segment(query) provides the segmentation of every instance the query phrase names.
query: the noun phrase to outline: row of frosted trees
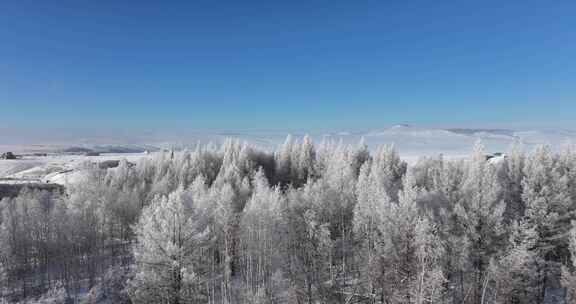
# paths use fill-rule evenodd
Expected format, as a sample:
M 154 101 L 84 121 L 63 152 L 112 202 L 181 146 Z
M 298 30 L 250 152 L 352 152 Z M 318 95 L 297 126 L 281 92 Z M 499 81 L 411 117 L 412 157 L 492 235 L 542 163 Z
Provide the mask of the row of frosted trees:
M 409 168 L 392 147 L 384 146 L 371 153 L 363 143 L 356 146 L 325 142 L 316 147 L 307 136 L 300 141 L 289 138 L 277 152 L 268 152 L 231 140 L 219 147 L 203 145 L 190 152 L 159 153 L 140 161 L 134 166 L 122 161 L 119 167 L 108 171 L 87 166 L 85 180 L 68 189 L 65 196 L 28 191 L 15 198 L 2 200 L 0 247 L 3 297 L 8 300 L 69 298 L 95 304 L 104 299 L 117 303 L 444 303 L 539 303 L 556 295 L 576 301 L 576 231 L 572 229 L 576 204 L 576 152 L 568 147 L 558 154 L 543 146 L 525 155 L 517 144 L 504 157 L 489 159 L 478 142 L 468 159 L 446 160 L 441 157 L 424 158 Z

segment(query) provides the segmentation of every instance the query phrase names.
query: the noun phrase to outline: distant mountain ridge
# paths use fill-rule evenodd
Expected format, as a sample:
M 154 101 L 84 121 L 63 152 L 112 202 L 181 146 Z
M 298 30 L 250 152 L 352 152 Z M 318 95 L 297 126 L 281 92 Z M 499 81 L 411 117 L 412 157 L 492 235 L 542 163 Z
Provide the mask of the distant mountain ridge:
M 394 144 L 400 153 L 405 153 L 413 155 L 425 155 L 438 153 L 451 154 L 467 154 L 476 140 L 481 139 L 488 148 L 496 152 L 505 151 L 513 142 L 520 142 L 527 149 L 539 144 L 547 144 L 555 148 L 560 148 L 564 143 L 571 142 L 576 143 L 576 132 L 562 129 L 532 129 L 518 130 L 503 128 L 476 128 L 428 127 L 401 123 L 379 129 L 365 130 L 358 129 L 308 132 L 302 131 L 295 132 L 281 131 L 253 131 L 231 130 L 224 132 L 198 132 L 152 137 L 147 141 L 143 139 L 133 144 L 123 144 L 111 139 L 114 144 L 91 144 L 89 139 L 83 139 L 82 144 L 78 143 L 46 145 L 41 146 L 33 145 L 22 146 L 14 145 L 0 146 L 0 152 L 14 151 L 19 154 L 35 152 L 83 154 L 92 152 L 101 153 L 141 153 L 145 151 L 151 152 L 163 149 L 193 149 L 199 144 L 205 144 L 212 142 L 217 145 L 222 143 L 228 138 L 234 138 L 267 149 L 276 149 L 285 141 L 286 137 L 290 132 L 296 140 L 308 133 L 316 143 L 328 140 L 355 145 L 363 138 L 371 150 L 379 145 L 388 144 Z M 99 143 L 106 139 L 98 138 Z
M 476 133 L 488 133 L 502 135 L 514 136 L 515 131 L 510 129 L 485 129 L 463 128 L 449 128 L 445 130 L 452 132 L 460 134 L 468 135 L 472 135 Z
M 62 149 L 62 152 L 67 153 L 89 153 L 93 152 L 100 153 L 141 153 L 147 151 L 156 151 L 161 150 L 155 146 L 147 145 L 142 146 L 138 145 L 97 145 L 95 146 L 83 146 L 81 147 L 77 146 L 73 146 Z

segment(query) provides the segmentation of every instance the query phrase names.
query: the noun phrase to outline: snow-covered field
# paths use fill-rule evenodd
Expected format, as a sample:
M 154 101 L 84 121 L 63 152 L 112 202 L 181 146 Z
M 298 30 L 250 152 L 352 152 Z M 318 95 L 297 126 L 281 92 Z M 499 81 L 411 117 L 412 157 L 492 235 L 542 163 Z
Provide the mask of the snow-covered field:
M 401 157 L 410 164 L 414 164 L 423 156 L 437 156 L 441 154 L 446 158 L 463 158 L 469 155 L 475 142 L 481 139 L 488 153 L 506 153 L 513 143 L 519 143 L 525 151 L 531 151 L 538 145 L 549 145 L 552 149 L 557 151 L 569 144 L 576 143 L 576 132 L 565 130 L 524 130 L 520 131 L 504 129 L 458 129 L 428 128 L 402 124 L 376 130 L 360 131 L 340 131 L 327 133 L 316 132 L 308 133 L 317 144 L 325 140 L 340 142 L 347 144 L 356 145 L 363 140 L 372 151 L 381 145 L 394 145 Z M 273 149 L 282 144 L 286 138 L 286 133 L 243 133 L 224 133 L 209 137 L 216 142 L 222 141 L 223 137 L 232 137 L 252 143 L 262 148 Z M 307 133 L 292 133 L 293 137 L 300 138 Z M 198 141 L 206 142 L 204 137 Z
M 513 142 L 520 142 L 527 151 L 540 144 L 546 144 L 557 150 L 569 143 L 576 143 L 576 132 L 561 130 L 528 130 L 518 131 L 502 129 L 452 129 L 428 128 L 406 125 L 397 125 L 386 128 L 359 132 L 341 131 L 330 133 L 309 133 L 315 142 L 319 143 L 324 140 L 341 141 L 347 144 L 357 144 L 363 139 L 370 149 L 375 149 L 378 145 L 393 144 L 399 152 L 402 158 L 410 164 L 416 163 L 421 156 L 436 156 L 440 154 L 447 158 L 462 158 L 469 154 L 475 141 L 481 138 L 489 153 L 505 152 Z M 67 153 L 66 149 L 88 149 L 86 145 L 62 144 L 54 145 L 47 144 L 37 145 L 0 145 L 0 152 L 12 151 L 24 157 L 16 160 L 0 160 L 0 183 L 10 183 L 32 181 L 66 184 L 78 179 L 79 169 L 84 162 L 98 163 L 103 161 L 124 159 L 133 162 L 149 154 L 143 153 L 102 153 L 98 156 L 89 156 Z M 190 134 L 185 141 L 173 139 L 160 143 L 144 143 L 136 145 L 93 146 L 89 148 L 98 151 L 126 151 L 162 148 L 179 148 L 192 147 L 199 143 L 205 144 L 209 142 L 220 143 L 227 138 L 236 138 L 266 149 L 274 149 L 283 143 L 286 137 L 287 132 L 224 132 L 211 134 Z M 302 137 L 306 133 L 294 133 L 294 138 Z M 46 152 L 47 156 L 33 155 Z
M 42 182 L 43 183 L 55 183 L 64 185 L 76 181 L 81 173 L 80 168 L 87 162 L 94 163 L 98 163 L 109 160 L 119 160 L 126 159 L 127 161 L 134 162 L 149 155 L 142 153 L 106 153 L 99 156 L 69 155 L 70 154 L 54 154 L 46 156 L 25 156 L 21 159 L 11 160 L 0 160 L 0 183 Z
M 324 140 L 342 141 L 347 144 L 358 144 L 363 137 L 370 149 L 375 149 L 378 145 L 393 144 L 402 156 L 411 158 L 421 156 L 432 156 L 440 154 L 448 156 L 457 156 L 466 155 L 470 152 L 475 141 L 481 139 L 489 152 L 505 152 L 513 142 L 518 141 L 528 150 L 539 144 L 549 145 L 554 149 L 560 149 L 565 143 L 576 142 L 576 132 L 567 130 L 520 130 L 498 129 L 476 129 L 430 128 L 401 124 L 385 128 L 373 130 L 353 131 L 343 130 L 332 132 L 292 132 L 293 137 L 299 138 L 308 133 L 317 144 Z M 226 138 L 237 138 L 265 148 L 274 149 L 284 142 L 287 132 L 226 132 L 211 134 L 193 134 L 184 141 L 180 138 L 176 141 L 185 146 L 199 142 L 204 143 L 211 141 L 217 143 L 221 142 Z

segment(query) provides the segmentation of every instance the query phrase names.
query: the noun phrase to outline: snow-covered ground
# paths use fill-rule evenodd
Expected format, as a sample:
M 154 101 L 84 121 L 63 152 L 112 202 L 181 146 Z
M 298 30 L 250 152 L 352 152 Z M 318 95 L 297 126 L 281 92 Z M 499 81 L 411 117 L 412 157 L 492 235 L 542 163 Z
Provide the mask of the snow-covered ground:
M 396 125 L 387 128 L 355 132 L 343 130 L 330 133 L 310 132 L 309 134 L 316 143 L 326 140 L 341 141 L 347 144 L 358 144 L 363 139 L 370 149 L 375 149 L 378 145 L 393 144 L 399 152 L 401 157 L 410 164 L 414 164 L 421 156 L 436 156 L 440 154 L 447 158 L 462 158 L 469 154 L 476 140 L 481 138 L 489 153 L 506 152 L 511 144 L 516 141 L 521 143 L 527 151 L 540 144 L 547 144 L 557 151 L 568 143 L 576 143 L 576 132 L 563 130 L 525 130 L 519 131 L 503 129 L 456 129 L 426 128 L 408 125 Z M 69 144 L 13 145 L 0 145 L 0 152 L 12 151 L 20 155 L 24 155 L 22 159 L 12 160 L 0 160 L 0 183 L 30 181 L 66 184 L 78 179 L 80 165 L 86 161 L 96 163 L 104 161 L 125 159 L 134 162 L 148 154 L 145 153 L 103 153 L 99 156 L 73 155 L 65 151 L 84 149 L 95 151 L 129 151 L 148 150 L 153 151 L 158 148 L 190 148 L 199 143 L 204 144 L 210 142 L 221 143 L 227 138 L 236 138 L 266 149 L 275 149 L 285 141 L 288 132 L 222 132 L 214 133 L 191 134 L 174 139 L 167 138 L 164 142 L 148 142 L 137 145 L 100 145 L 94 146 Z M 306 133 L 292 133 L 295 138 L 303 137 Z M 33 155 L 46 152 L 47 156 Z
M 82 173 L 80 169 L 85 162 L 98 163 L 109 160 L 120 160 L 125 159 L 131 162 L 135 162 L 143 157 L 149 156 L 144 153 L 106 153 L 99 156 L 69 155 L 71 154 L 53 154 L 46 156 L 25 156 L 21 159 L 11 160 L 0 160 L 0 183 L 42 182 L 43 183 L 55 183 L 65 185 L 78 180 Z
M 481 139 L 489 152 L 506 152 L 512 143 L 516 141 L 522 144 L 527 151 L 540 144 L 550 145 L 554 149 L 560 149 L 567 143 L 572 142 L 576 143 L 576 132 L 564 130 L 527 130 L 491 129 L 470 129 L 429 128 L 402 124 L 375 130 L 356 131 L 340 130 L 333 132 L 308 132 L 317 144 L 325 139 L 336 141 L 342 141 L 347 144 L 358 144 L 362 138 L 371 150 L 380 145 L 393 144 L 402 156 L 408 158 L 423 156 L 434 156 L 440 154 L 447 156 L 462 156 L 470 153 L 475 141 Z M 183 145 L 199 142 L 206 143 L 210 141 L 218 143 L 229 137 L 247 141 L 263 148 L 274 149 L 283 143 L 286 137 L 287 132 L 226 132 L 209 135 L 191 136 L 188 141 L 184 141 Z M 305 132 L 291 133 L 296 138 L 304 136 Z

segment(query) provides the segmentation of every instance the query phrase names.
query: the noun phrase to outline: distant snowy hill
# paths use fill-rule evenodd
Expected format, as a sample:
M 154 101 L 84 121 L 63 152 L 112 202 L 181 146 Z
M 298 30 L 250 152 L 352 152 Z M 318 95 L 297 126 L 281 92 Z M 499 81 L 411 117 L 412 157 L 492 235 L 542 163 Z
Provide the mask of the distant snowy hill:
M 348 144 L 358 144 L 363 137 L 371 149 L 383 144 L 394 144 L 401 154 L 408 155 L 426 155 L 442 153 L 446 155 L 459 154 L 467 154 L 477 139 L 482 139 L 489 150 L 495 152 L 503 152 L 515 141 L 519 141 L 528 149 L 539 144 L 548 144 L 557 149 L 567 142 L 576 142 L 576 132 L 565 130 L 521 130 L 486 128 L 434 128 L 417 126 L 405 124 L 399 124 L 373 130 L 336 130 L 332 132 L 307 132 L 318 143 L 324 140 L 342 141 Z M 162 149 L 178 149 L 193 148 L 198 144 L 206 144 L 210 142 L 218 145 L 228 138 L 234 138 L 251 143 L 265 149 L 274 149 L 283 143 L 289 131 L 239 131 L 235 130 L 226 132 L 182 132 L 163 136 L 159 135 L 148 137 L 135 137 L 130 144 L 124 144 L 116 138 L 110 138 L 110 142 L 115 144 L 103 144 L 105 139 L 98 137 L 98 144 L 90 144 L 90 138 L 82 138 L 81 144 L 74 143 L 34 145 L 0 145 L 0 152 L 13 151 L 19 154 L 40 152 L 49 153 L 62 153 L 81 154 L 89 152 L 108 153 L 140 153 L 146 151 L 152 152 Z M 296 138 L 300 138 L 307 133 L 303 131 L 291 134 Z
M 341 141 L 347 144 L 358 144 L 363 137 L 368 146 L 373 149 L 379 145 L 392 144 L 399 150 L 400 154 L 409 157 L 440 154 L 458 156 L 466 155 L 470 152 L 475 141 L 481 139 L 490 152 L 506 152 L 513 142 L 520 142 L 527 151 L 540 144 L 550 144 L 554 150 L 560 149 L 567 143 L 576 143 L 576 132 L 561 130 L 526 130 L 463 128 L 429 128 L 402 124 L 398 124 L 386 128 L 363 131 L 354 131 L 342 130 L 329 133 L 308 133 L 317 143 L 323 140 Z M 220 134 L 220 136 L 237 138 L 264 147 L 274 148 L 283 143 L 287 134 L 277 133 L 268 133 L 264 134 L 235 132 L 237 133 Z M 297 138 L 305 134 L 291 134 Z
M 62 183 L 72 180 L 78 180 L 72 174 L 77 166 L 84 161 L 97 161 L 127 159 L 136 160 L 146 155 L 145 151 L 153 152 L 163 149 L 192 149 L 198 144 L 207 144 L 211 142 L 218 145 L 228 138 L 234 138 L 268 150 L 274 150 L 284 142 L 287 136 L 287 132 L 261 132 L 247 131 L 245 132 L 197 133 L 189 134 L 179 134 L 177 138 L 167 138 L 160 142 L 144 142 L 140 144 L 119 144 L 107 145 L 103 144 L 91 145 L 87 144 L 29 145 L 0 145 L 0 152 L 12 151 L 25 158 L 17 160 L 0 160 L 0 178 L 32 179 Z M 554 150 L 558 150 L 568 143 L 576 143 L 576 132 L 565 130 L 531 130 L 444 128 L 428 128 L 403 124 L 375 130 L 359 131 L 340 130 L 330 133 L 322 132 L 308 133 L 316 143 L 326 140 L 356 145 L 363 139 L 371 150 L 380 145 L 394 145 L 404 159 L 412 163 L 422 156 L 433 156 L 441 154 L 447 157 L 463 157 L 469 154 L 475 141 L 481 138 L 489 153 L 506 152 L 513 142 L 520 142 L 527 151 L 540 144 L 549 144 Z M 99 157 L 87 157 L 83 155 L 89 152 L 97 152 L 103 155 Z M 306 133 L 293 133 L 292 136 L 298 139 Z
M 107 153 L 141 153 L 146 151 L 150 151 L 150 152 L 159 150 L 159 148 L 151 145 L 86 145 L 81 147 L 75 146 L 63 148 L 61 152 L 68 153 L 86 153 L 90 152 Z

